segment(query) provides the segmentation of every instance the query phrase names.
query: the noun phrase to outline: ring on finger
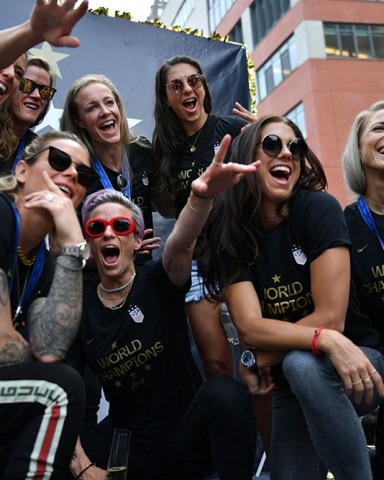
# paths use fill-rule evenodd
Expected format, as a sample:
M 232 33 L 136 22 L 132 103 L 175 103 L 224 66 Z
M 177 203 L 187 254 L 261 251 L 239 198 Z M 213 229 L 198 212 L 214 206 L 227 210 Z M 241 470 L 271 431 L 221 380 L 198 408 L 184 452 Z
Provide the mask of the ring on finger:
M 51 202 L 53 201 L 54 197 L 52 194 L 46 194 L 44 197 L 45 200 L 50 203 Z
M 361 377 L 358 381 L 354 382 L 352 382 L 353 387 L 354 386 L 360 384 L 362 381 Z
M 222 163 L 218 162 L 215 160 L 214 161 L 213 159 L 212 164 L 218 167 L 222 167 Z
M 369 377 L 363 379 L 363 382 L 366 384 L 370 383 L 371 381 L 370 375 Z
M 377 373 L 377 370 L 375 369 L 370 373 L 370 377 L 371 376 L 376 373 Z

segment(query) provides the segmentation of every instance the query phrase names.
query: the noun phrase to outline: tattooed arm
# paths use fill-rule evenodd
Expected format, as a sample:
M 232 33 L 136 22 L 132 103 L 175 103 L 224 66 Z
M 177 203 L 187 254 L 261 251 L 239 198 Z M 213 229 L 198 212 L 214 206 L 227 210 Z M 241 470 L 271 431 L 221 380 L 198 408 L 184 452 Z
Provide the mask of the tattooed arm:
M 56 265 L 55 273 L 49 293 L 46 298 L 39 298 L 34 301 L 29 310 L 27 316 L 30 346 L 35 357 L 40 361 L 49 363 L 62 360 L 64 357 L 78 330 L 82 309 L 82 272 L 71 269 L 78 267 L 79 259 L 69 256 L 60 256 L 60 264 Z
M 4 271 L 0 268 L 0 367 L 23 363 L 29 361 L 31 361 L 32 357 L 28 344 L 25 340 L 14 328 L 12 322 L 10 303 L 7 278 Z

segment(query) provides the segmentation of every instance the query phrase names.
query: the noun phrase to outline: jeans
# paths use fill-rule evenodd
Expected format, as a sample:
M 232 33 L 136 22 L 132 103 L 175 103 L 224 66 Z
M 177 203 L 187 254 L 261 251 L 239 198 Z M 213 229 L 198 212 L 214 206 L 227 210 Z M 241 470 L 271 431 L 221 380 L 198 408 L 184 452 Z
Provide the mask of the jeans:
M 364 403 L 364 397 L 359 405 L 355 405 L 353 395 L 347 396 L 341 379 L 327 356 L 315 357 L 311 352 L 295 350 L 288 353 L 281 364 L 287 382 L 282 381 L 275 387 L 273 397 L 273 422 L 271 456 L 271 480 L 324 480 L 329 469 L 337 480 L 371 480 L 372 476 L 365 437 L 359 417 L 377 407 L 382 401 L 375 390 L 374 398 L 371 404 Z M 384 357 L 379 351 L 365 347 L 360 347 L 382 377 L 384 373 Z

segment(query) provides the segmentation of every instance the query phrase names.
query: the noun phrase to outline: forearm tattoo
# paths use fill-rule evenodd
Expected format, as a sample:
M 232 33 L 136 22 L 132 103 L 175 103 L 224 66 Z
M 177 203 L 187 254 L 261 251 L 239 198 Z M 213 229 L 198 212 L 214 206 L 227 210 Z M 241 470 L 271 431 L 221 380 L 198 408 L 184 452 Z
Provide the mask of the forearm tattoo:
M 15 331 L 15 335 L 3 335 L 3 338 L 1 339 L 0 358 L 0 367 L 9 366 L 29 362 L 33 360 L 33 357 L 28 344 L 22 336 Z
M 1 335 L 0 342 L 0 367 L 8 366 L 27 362 L 32 360 L 32 356 L 28 344 L 22 336 L 17 332 L 13 328 L 11 320 L 10 303 L 7 278 L 5 272 L 0 269 L 0 319 L 3 323 L 4 330 Z M 10 322 L 7 328 L 6 322 Z
M 82 309 L 82 271 L 75 271 L 57 264 L 54 277 L 48 296 L 45 298 L 39 298 L 34 301 L 28 312 L 29 338 L 32 350 L 37 358 L 43 355 L 48 355 L 53 356 L 55 360 L 61 360 L 65 355 L 78 330 Z M 78 259 L 73 257 L 67 256 L 65 262 L 69 267 L 72 262 L 74 267 L 78 266 Z

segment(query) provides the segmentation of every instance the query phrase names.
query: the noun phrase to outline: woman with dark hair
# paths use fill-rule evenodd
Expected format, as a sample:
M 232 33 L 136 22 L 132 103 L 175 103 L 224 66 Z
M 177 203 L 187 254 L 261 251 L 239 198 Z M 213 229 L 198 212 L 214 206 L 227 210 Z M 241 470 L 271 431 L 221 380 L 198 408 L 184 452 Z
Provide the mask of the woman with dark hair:
M 52 131 L 32 141 L 26 149 L 15 170 L 15 175 L 0 178 L 0 205 L 1 215 L 0 248 L 0 478 L 30 478 L 65 479 L 84 411 L 85 397 L 83 382 L 74 370 L 60 363 L 77 332 L 82 311 L 82 271 L 87 255 L 87 247 L 75 210 L 83 199 L 87 186 L 94 180 L 89 157 L 84 146 L 74 134 Z M 61 250 L 55 264 L 46 247 L 45 238 L 53 229 Z
M 188 199 L 192 181 L 202 174 L 211 162 L 220 143 L 225 134 L 229 134 L 233 137 L 237 136 L 246 123 L 239 118 L 212 114 L 212 100 L 206 77 L 198 61 L 188 56 L 179 56 L 166 60 L 156 75 L 155 124 L 153 139 L 153 147 L 155 159 L 155 167 L 153 177 L 154 187 L 174 203 L 172 215 L 177 217 Z M 192 263 L 192 286 L 186 297 L 189 322 L 207 377 L 224 374 L 234 376 L 235 372 L 233 353 L 220 320 L 221 308 L 206 300 L 201 280 L 197 275 L 196 262 Z
M 350 286 L 350 239 L 341 208 L 336 199 L 324 191 L 326 179 L 320 162 L 308 147 L 298 127 L 285 117 L 264 116 L 246 129 L 233 141 L 231 161 L 246 164 L 259 160 L 261 164 L 256 173 L 243 179 L 232 190 L 218 196 L 206 228 L 198 265 L 213 297 L 226 301 L 245 348 L 241 357 L 242 369 L 253 378 L 255 391 L 267 391 L 273 385 L 273 419 L 270 464 L 273 480 L 288 480 L 300 478 L 325 479 L 328 469 L 338 478 L 357 480 L 372 478 L 365 438 L 359 416 L 377 407 L 384 396 L 383 380 L 384 362 L 379 338 L 369 319 L 358 310 L 355 291 Z

